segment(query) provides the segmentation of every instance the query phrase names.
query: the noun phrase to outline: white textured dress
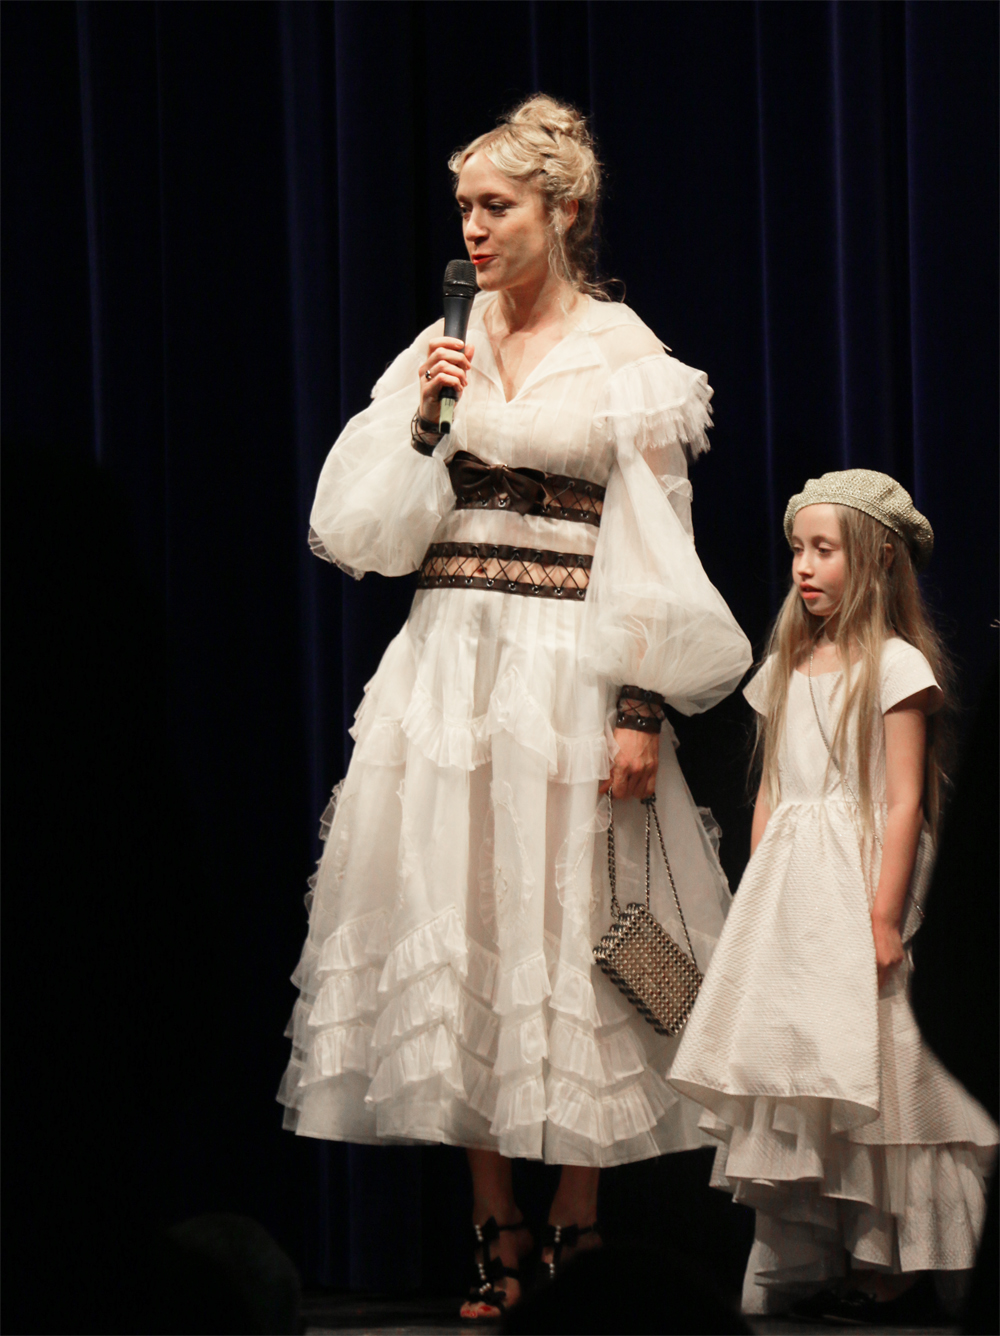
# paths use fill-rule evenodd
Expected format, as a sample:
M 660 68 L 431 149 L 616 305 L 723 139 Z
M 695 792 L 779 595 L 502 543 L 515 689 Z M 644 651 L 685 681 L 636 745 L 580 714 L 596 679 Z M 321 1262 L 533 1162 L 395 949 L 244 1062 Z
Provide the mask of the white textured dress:
M 865 876 L 856 820 L 857 773 L 848 772 L 849 794 L 828 761 L 805 674 L 791 674 L 784 741 L 779 760 L 781 798 L 746 871 L 672 1069 L 671 1084 L 707 1107 L 700 1125 L 720 1140 L 712 1181 L 758 1211 L 744 1288 L 744 1310 L 755 1314 L 780 1309 L 798 1291 L 843 1274 L 846 1252 L 860 1264 L 899 1272 L 971 1268 L 985 1212 L 985 1182 L 995 1158 L 997 1128 L 986 1112 L 942 1066 L 921 1039 L 907 996 L 912 964 L 908 956 L 879 993 L 870 914 L 885 823 L 884 746 L 874 772 L 877 838 L 869 876 Z M 925 657 L 905 641 L 893 637 L 884 643 L 879 690 L 882 713 L 936 682 Z M 904 917 L 904 942 L 916 928 L 933 858 L 929 834 L 924 830 Z M 813 676 L 813 697 L 827 737 L 832 738 L 843 697 L 841 672 Z M 752 706 L 762 712 L 770 659 L 744 691 Z
M 684 713 L 706 709 L 731 691 L 751 662 L 748 643 L 698 561 L 692 535 L 687 460 L 707 447 L 710 391 L 705 375 L 676 361 L 628 307 L 587 300 L 573 328 L 506 402 L 483 323 L 488 296 L 476 298 L 468 337 L 477 350 L 452 433 L 429 459 L 410 447 L 410 421 L 418 405 L 417 367 L 440 324 L 424 331 L 379 379 L 371 406 L 349 422 L 322 470 L 312 517 L 314 550 L 353 572 L 397 575 L 421 569 L 431 544 L 487 544 L 492 550 L 546 553 L 590 568 L 587 593 L 541 594 L 483 579 L 418 588 L 407 622 L 388 648 L 357 713 L 353 760 L 324 821 L 329 833 L 314 884 L 308 938 L 294 979 L 301 992 L 290 1025 L 294 1052 L 279 1094 L 289 1126 L 301 1135 L 357 1142 L 443 1142 L 565 1163 L 604 1166 L 705 1143 L 696 1107 L 665 1084 L 677 1041 L 660 1039 L 592 965 L 592 944 L 610 924 L 605 849 L 608 806 L 597 787 L 609 772 L 615 702 L 622 683 L 659 692 Z M 681 775 L 666 726 L 660 753 L 658 803 L 699 965 L 707 965 L 731 898 L 710 837 Z M 607 487 L 599 524 L 573 513 L 512 513 L 500 499 L 489 508 L 459 507 L 443 455 L 459 450 L 518 469 L 531 468 Z M 625 899 L 639 895 L 643 809 L 634 802 L 615 804 Z M 669 928 L 674 918 L 665 877 L 654 863 L 653 905 Z

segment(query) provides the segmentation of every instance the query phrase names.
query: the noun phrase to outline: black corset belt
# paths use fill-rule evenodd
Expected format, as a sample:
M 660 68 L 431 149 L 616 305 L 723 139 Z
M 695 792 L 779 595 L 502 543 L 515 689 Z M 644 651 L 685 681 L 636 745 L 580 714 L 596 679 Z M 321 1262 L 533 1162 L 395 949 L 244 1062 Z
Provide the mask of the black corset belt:
M 519 513 L 600 525 L 605 489 L 597 484 L 586 480 L 529 469 L 515 469 L 502 465 L 491 465 L 466 451 L 457 451 L 447 464 L 456 498 L 456 509 L 506 509 Z
M 592 556 L 497 544 L 444 542 L 432 544 L 428 549 L 419 572 L 418 589 L 482 589 L 505 593 L 578 601 L 585 599 L 592 561 Z

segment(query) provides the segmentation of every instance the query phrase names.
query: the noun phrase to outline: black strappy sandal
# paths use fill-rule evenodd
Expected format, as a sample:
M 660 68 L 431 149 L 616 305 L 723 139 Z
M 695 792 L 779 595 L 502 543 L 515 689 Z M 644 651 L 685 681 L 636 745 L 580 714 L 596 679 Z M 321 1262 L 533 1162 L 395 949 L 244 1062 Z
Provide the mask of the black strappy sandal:
M 553 1252 L 552 1260 L 548 1262 L 542 1261 L 540 1273 L 547 1282 L 555 1278 L 560 1268 L 563 1250 L 576 1248 L 582 1237 L 592 1234 L 602 1241 L 598 1225 L 595 1223 L 589 1226 L 545 1224 L 542 1228 L 541 1246 L 543 1251 L 550 1247 Z
M 498 1241 L 502 1232 L 531 1231 L 525 1219 L 511 1224 L 499 1225 L 492 1215 L 483 1225 L 474 1225 L 474 1255 L 477 1277 L 460 1311 L 460 1318 L 464 1321 L 490 1322 L 501 1319 L 509 1306 L 505 1291 L 497 1287 L 497 1283 L 506 1277 L 516 1280 L 524 1291 L 523 1269 L 507 1267 L 499 1256 L 490 1256 L 490 1246 Z

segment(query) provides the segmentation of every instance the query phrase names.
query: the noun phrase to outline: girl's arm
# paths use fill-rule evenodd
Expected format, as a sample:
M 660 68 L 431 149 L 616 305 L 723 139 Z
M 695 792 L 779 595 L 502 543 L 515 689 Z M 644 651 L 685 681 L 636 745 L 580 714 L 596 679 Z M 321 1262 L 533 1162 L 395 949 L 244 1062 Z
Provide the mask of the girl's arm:
M 882 988 L 890 972 L 903 959 L 904 953 L 900 932 L 903 908 L 912 875 L 923 817 L 922 805 L 926 736 L 926 709 L 929 703 L 930 688 L 903 700 L 885 714 L 887 822 L 884 835 L 880 875 L 871 915 L 878 974 L 878 987 Z
M 752 856 L 760 842 L 771 813 L 765 794 L 763 782 L 758 791 L 754 810 L 751 837 L 751 856 Z

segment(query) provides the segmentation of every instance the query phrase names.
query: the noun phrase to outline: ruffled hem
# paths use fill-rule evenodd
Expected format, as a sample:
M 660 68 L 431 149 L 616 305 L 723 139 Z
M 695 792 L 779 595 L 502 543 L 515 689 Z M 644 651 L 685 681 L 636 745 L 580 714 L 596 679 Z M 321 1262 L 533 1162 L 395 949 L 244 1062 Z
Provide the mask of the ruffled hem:
M 494 1145 L 507 1154 L 543 1157 L 551 1144 L 575 1163 L 613 1163 L 656 1154 L 679 1138 L 663 1117 L 680 1101 L 646 1062 L 641 1042 L 628 1026 L 636 1017 L 615 998 L 602 998 L 611 1025 L 603 1025 L 589 974 L 557 958 L 555 940 L 547 937 L 544 950 L 503 971 L 498 958 L 467 937 L 459 914 L 451 909 L 389 946 L 388 916 L 382 911 L 344 924 L 313 949 L 303 991 L 289 1026 L 294 1052 L 278 1098 L 288 1106 L 287 1125 L 309 1134 L 368 1140 L 453 1140 L 459 1144 Z M 368 1112 L 363 1116 L 346 1105 L 354 1099 Z M 690 1128 L 684 1127 L 683 1145 L 691 1143 Z
M 638 1137 L 651 1131 L 671 1107 L 678 1103 L 678 1098 L 652 1070 L 647 1068 L 637 1080 L 612 1091 L 597 1093 L 559 1073 L 553 1073 L 548 1083 L 548 1102 L 546 1113 L 548 1120 L 557 1126 L 603 1148 Z
M 749 1125 L 734 1127 L 710 1111 L 703 1114 L 699 1127 L 720 1141 L 711 1182 L 758 1212 L 757 1241 L 747 1277 L 745 1304 L 749 1312 L 768 1312 L 768 1301 L 755 1292 L 761 1287 L 814 1285 L 841 1274 L 845 1250 L 860 1264 L 890 1271 L 959 1270 L 972 1267 L 985 1213 L 985 1185 L 996 1158 L 996 1145 L 950 1144 L 867 1144 L 831 1130 L 829 1101 L 758 1099 Z
M 609 1087 L 641 1074 L 645 1067 L 645 1057 L 631 1031 L 624 1027 L 598 1039 L 590 1029 L 580 1028 L 559 1015 L 552 1025 L 549 1037 L 549 1054 L 553 1068 L 580 1078 L 596 1087 Z
M 859 1265 L 893 1273 L 923 1271 L 960 1271 L 973 1267 L 985 1215 L 985 1185 L 995 1157 L 973 1146 L 851 1146 L 821 1181 L 783 1182 L 735 1180 L 727 1175 L 725 1146 L 719 1150 L 711 1184 L 732 1192 L 734 1200 L 757 1210 L 757 1240 L 748 1267 L 744 1304 L 748 1312 L 766 1311 L 766 1302 L 754 1290 L 820 1283 L 842 1274 L 845 1252 Z
M 486 714 L 470 719 L 448 717 L 420 680 L 415 681 L 403 719 L 372 715 L 369 695 L 363 701 L 352 730 L 359 762 L 397 767 L 405 763 L 407 744 L 411 744 L 436 766 L 471 771 L 490 762 L 493 736 L 507 732 L 521 746 L 542 756 L 547 762 L 550 778 L 561 783 L 573 784 L 605 779 L 609 772 L 608 744 L 603 731 L 572 737 L 557 733 L 543 707 L 534 699 L 515 670 L 510 668 L 496 684 Z
M 314 1002 L 308 1024 L 313 1028 L 346 1022 L 377 1009 L 377 993 L 378 971 L 371 966 L 357 971 L 334 974 L 324 980 Z
M 378 985 L 378 993 L 386 993 L 435 966 L 446 963 L 451 964 L 461 978 L 466 978 L 471 953 L 476 945 L 468 941 L 463 924 L 456 910 L 450 909 L 444 913 L 415 929 L 405 936 L 390 950 L 383 953 L 384 963 Z M 479 971 L 489 970 L 489 963 L 497 959 L 480 950 Z M 492 990 L 488 987 L 483 995 L 489 1000 Z
M 336 1027 L 317 1034 L 308 1051 L 308 1056 L 301 1078 L 301 1085 L 306 1086 L 352 1071 L 365 1074 L 370 1078 L 375 1075 L 371 1038 L 372 1028 L 360 1022 Z
M 388 934 L 387 915 L 382 911 L 374 911 L 347 923 L 325 938 L 318 949 L 309 940 L 303 953 L 303 960 L 292 981 L 300 988 L 311 977 L 332 972 L 353 971 L 385 957 Z
M 496 1052 L 499 1021 L 495 1014 L 464 989 L 452 967 L 445 964 L 429 975 L 419 978 L 390 1000 L 379 1017 L 373 1032 L 373 1045 L 380 1055 L 388 1054 L 408 1035 L 433 1024 L 447 1022 L 464 1046 L 480 1058 L 491 1061 Z

